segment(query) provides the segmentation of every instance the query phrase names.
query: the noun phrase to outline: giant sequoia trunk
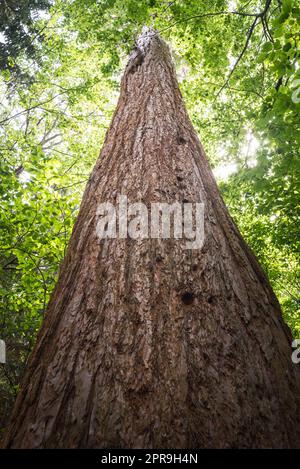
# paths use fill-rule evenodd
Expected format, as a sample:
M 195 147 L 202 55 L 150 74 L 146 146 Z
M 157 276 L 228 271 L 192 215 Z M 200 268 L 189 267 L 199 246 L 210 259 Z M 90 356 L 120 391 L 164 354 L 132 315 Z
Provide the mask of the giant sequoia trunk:
M 94 448 L 117 447 L 131 448 L 262 447 L 294 447 L 300 444 L 299 404 L 300 390 L 299 368 L 291 362 L 291 334 L 282 319 L 279 305 L 261 268 L 240 235 L 223 202 L 201 145 L 186 113 L 167 45 L 149 30 L 140 37 L 137 48 L 129 60 L 121 85 L 121 95 L 100 156 L 87 186 L 65 259 L 17 399 L 5 443 L 6 447 L 39 448 Z M 142 201 L 148 206 L 153 202 L 203 202 L 205 206 L 205 240 L 202 249 L 186 249 L 183 239 L 100 239 L 97 235 L 97 208 L 102 201 L 116 204 L 119 194 L 127 195 L 130 202 Z

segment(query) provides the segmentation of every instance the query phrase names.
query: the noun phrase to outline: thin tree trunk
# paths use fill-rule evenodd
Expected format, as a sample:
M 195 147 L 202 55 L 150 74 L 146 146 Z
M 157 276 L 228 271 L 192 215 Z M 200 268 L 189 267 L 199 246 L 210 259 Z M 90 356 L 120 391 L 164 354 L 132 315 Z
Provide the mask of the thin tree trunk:
M 157 35 L 147 30 L 139 39 L 139 47 L 130 58 L 122 81 L 120 98 L 100 156 L 87 186 L 65 259 L 17 399 L 5 443 L 6 447 L 37 448 L 118 447 L 131 448 L 262 447 L 300 447 L 300 368 L 291 361 L 291 335 L 281 316 L 280 308 L 263 271 L 240 235 L 223 202 L 203 150 L 186 112 L 178 86 L 168 47 Z M 183 239 L 99 239 L 96 232 L 98 204 L 102 202 L 117 203 L 119 193 L 127 196 L 130 202 L 140 201 L 149 206 L 153 202 L 203 202 L 205 206 L 205 240 L 202 249 L 186 249 Z

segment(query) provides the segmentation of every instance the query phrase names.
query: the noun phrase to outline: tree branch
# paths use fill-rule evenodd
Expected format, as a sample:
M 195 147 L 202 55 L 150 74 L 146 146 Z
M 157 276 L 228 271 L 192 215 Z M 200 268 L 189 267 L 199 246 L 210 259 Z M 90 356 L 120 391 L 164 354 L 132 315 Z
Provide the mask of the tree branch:
M 236 61 L 225 82 L 222 86 L 218 92 L 216 96 L 218 97 L 226 86 L 227 86 L 234 72 L 242 58 L 247 49 L 253 32 L 255 28 L 258 23 L 258 17 L 256 17 L 251 26 L 248 32 L 246 41 L 244 46 Z
M 259 23 L 260 20 L 263 25 L 264 28 L 265 24 L 264 21 L 267 13 L 270 7 L 272 0 L 266 0 L 266 2 L 265 7 L 263 11 L 259 13 L 254 15 L 256 17 L 255 18 L 247 34 L 246 41 L 244 46 L 236 61 L 225 82 L 218 92 L 216 96 L 217 98 L 223 90 L 228 84 L 237 66 L 243 57 L 247 49 L 251 39 L 253 33 L 255 28 Z
M 68 91 L 64 91 L 47 100 L 34 105 L 26 109 L 19 112 L 0 121 L 0 125 L 4 124 L 6 122 L 10 121 L 10 120 L 20 116 L 27 112 L 37 108 L 52 101 L 56 98 L 66 93 Z
M 189 21 L 193 19 L 211 17 L 220 16 L 233 15 L 237 15 L 245 17 L 258 17 L 259 15 L 260 14 L 242 12 L 236 11 L 219 11 L 221 12 L 202 13 L 204 14 L 195 15 L 188 17 L 183 18 L 162 29 L 158 31 L 158 34 L 170 29 L 174 26 L 180 23 L 183 23 Z

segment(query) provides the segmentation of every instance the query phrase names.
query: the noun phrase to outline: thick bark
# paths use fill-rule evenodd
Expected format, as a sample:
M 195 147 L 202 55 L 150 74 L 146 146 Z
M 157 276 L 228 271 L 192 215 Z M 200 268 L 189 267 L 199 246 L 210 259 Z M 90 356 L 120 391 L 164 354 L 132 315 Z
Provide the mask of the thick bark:
M 282 319 L 279 305 L 261 268 L 240 235 L 223 202 L 201 145 L 186 113 L 167 46 L 160 38 L 147 32 L 140 39 L 140 51 L 136 51 L 129 61 L 122 81 L 120 98 L 100 156 L 87 186 L 65 260 L 19 394 L 6 437 L 6 447 L 37 448 L 59 447 L 66 448 L 142 447 L 149 448 L 242 447 L 300 447 L 300 369 L 291 362 L 291 334 Z M 98 239 L 96 232 L 98 203 L 108 201 L 115 204 L 119 193 L 128 195 L 129 201 L 142 201 L 148 206 L 153 202 L 203 202 L 205 206 L 205 242 L 201 250 L 184 249 L 185 241 L 178 239 Z

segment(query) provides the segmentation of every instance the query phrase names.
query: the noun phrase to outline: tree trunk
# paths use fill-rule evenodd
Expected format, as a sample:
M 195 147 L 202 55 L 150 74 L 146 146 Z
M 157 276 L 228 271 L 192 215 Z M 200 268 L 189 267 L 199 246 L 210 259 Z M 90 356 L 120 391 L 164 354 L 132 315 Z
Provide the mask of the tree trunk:
M 291 335 L 282 318 L 278 302 L 261 267 L 241 237 L 224 204 L 201 145 L 185 110 L 168 48 L 158 36 L 148 30 L 140 36 L 137 48 L 129 60 L 121 85 L 121 95 L 100 156 L 87 185 L 65 259 L 15 405 L 5 444 L 8 448 L 106 448 L 289 447 L 300 446 L 300 368 L 291 361 Z M 101 202 L 117 203 L 119 194 L 127 195 L 129 202 L 143 202 L 149 207 L 152 202 L 203 202 L 205 209 L 205 239 L 202 249 L 186 249 L 184 239 L 99 239 L 97 232 L 97 208 Z

